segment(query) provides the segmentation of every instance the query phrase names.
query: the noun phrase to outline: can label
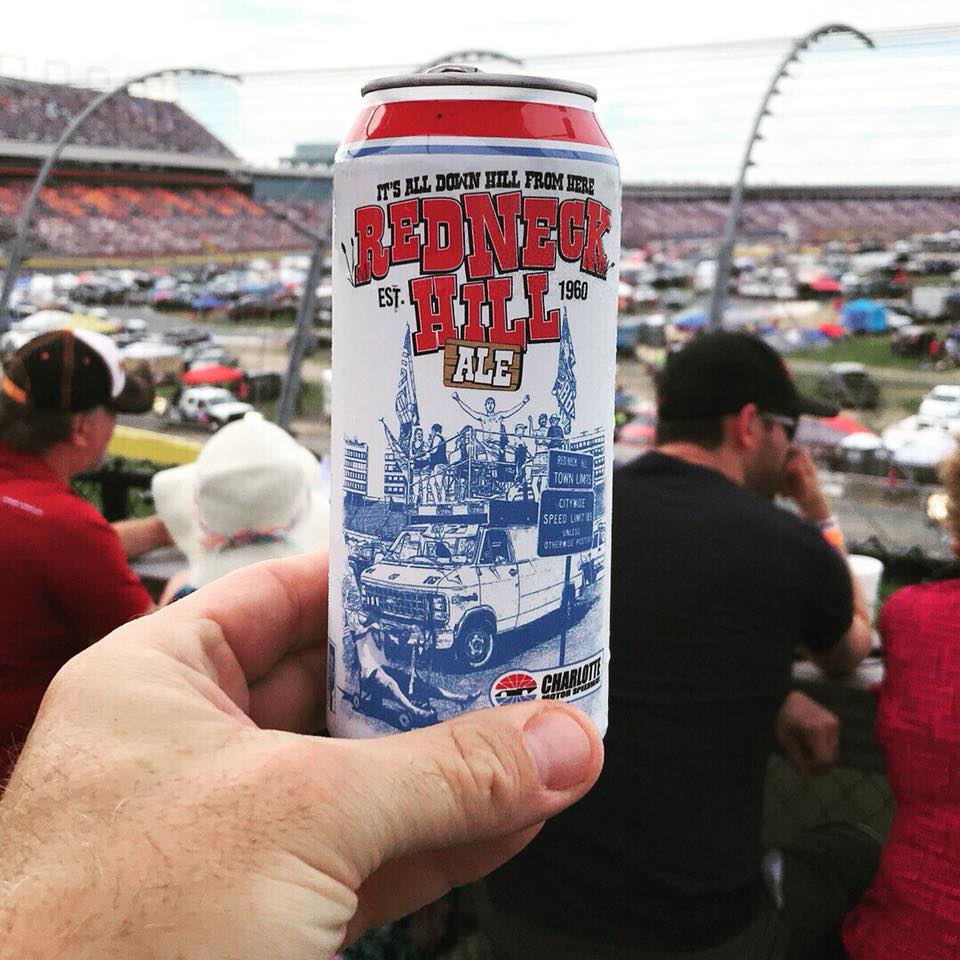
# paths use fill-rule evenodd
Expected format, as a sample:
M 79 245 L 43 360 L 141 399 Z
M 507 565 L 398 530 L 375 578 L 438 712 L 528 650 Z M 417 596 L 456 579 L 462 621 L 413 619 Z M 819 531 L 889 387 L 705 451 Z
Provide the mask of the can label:
M 328 726 L 336 736 L 371 736 L 438 721 L 463 710 L 537 698 L 570 700 L 606 726 L 610 496 L 620 202 L 618 171 L 611 149 L 592 134 L 573 142 L 533 137 L 516 123 L 521 106 L 558 113 L 558 105 L 479 99 L 459 101 L 465 132 L 441 138 L 412 135 L 402 116 L 435 110 L 423 99 L 370 106 L 354 130 L 370 131 L 375 110 L 385 137 L 349 136 L 337 157 L 334 198 L 333 502 L 330 617 L 331 648 L 339 651 L 328 673 Z M 477 112 L 500 116 L 501 138 L 472 136 Z M 589 131 L 581 108 L 566 107 L 562 113 Z

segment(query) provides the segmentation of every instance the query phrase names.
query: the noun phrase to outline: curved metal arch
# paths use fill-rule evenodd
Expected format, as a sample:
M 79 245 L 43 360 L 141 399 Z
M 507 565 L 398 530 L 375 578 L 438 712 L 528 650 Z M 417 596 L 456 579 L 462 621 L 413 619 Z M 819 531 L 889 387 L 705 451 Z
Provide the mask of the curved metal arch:
M 835 23 L 820 26 L 795 42 L 780 64 L 764 95 L 754 119 L 732 193 L 723 235 L 717 258 L 717 268 L 710 303 L 708 329 L 716 330 L 721 328 L 723 310 L 726 304 L 733 257 L 747 171 L 752 164 L 751 156 L 754 145 L 761 138 L 760 127 L 763 119 L 770 114 L 769 103 L 773 96 L 779 93 L 778 84 L 782 78 L 789 75 L 788 66 L 798 60 L 801 52 L 826 35 L 840 33 L 848 33 L 861 41 L 870 49 L 876 45 L 866 34 L 846 24 Z
M 468 49 L 449 53 L 428 62 L 418 67 L 416 72 L 425 72 L 440 65 L 450 63 L 476 63 L 494 60 L 501 60 L 519 67 L 524 66 L 524 60 L 496 51 L 480 49 Z

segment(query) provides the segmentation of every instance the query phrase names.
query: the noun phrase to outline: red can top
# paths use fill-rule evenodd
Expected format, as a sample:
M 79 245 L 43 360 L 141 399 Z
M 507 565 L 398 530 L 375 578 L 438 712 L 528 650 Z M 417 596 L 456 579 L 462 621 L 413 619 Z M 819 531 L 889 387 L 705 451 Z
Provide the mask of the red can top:
M 346 145 L 372 144 L 366 148 L 350 149 L 350 155 L 357 156 L 373 151 L 410 150 L 409 140 L 428 142 L 464 140 L 500 144 L 489 149 L 500 150 L 507 141 L 545 141 L 611 151 L 592 106 L 597 92 L 587 85 L 545 78 L 484 73 L 471 67 L 444 66 L 432 72 L 384 78 L 367 84 L 361 89 L 367 102 L 342 143 Z

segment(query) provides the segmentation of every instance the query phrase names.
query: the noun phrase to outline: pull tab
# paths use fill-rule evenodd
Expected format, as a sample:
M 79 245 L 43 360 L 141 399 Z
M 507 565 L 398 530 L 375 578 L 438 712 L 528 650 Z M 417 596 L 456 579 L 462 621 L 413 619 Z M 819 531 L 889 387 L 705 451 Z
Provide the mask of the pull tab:
M 435 73 L 462 73 L 464 74 L 480 72 L 479 68 L 472 65 L 449 62 L 435 65 L 423 72 L 430 74 Z

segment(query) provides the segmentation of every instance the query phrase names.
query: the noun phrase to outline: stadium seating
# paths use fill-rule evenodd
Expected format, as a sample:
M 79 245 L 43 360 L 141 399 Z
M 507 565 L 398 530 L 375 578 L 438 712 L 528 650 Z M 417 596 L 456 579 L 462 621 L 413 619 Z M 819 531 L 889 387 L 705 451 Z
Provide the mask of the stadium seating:
M 747 199 L 742 208 L 739 234 L 742 238 L 793 235 L 806 242 L 819 242 L 846 237 L 890 239 L 923 233 L 953 229 L 960 220 L 960 198 L 921 198 L 845 199 L 823 198 L 788 200 Z M 652 241 L 714 237 L 722 234 L 727 211 L 726 202 L 709 199 L 666 200 L 649 197 L 631 196 L 627 193 L 623 198 L 622 219 L 622 240 L 625 247 L 640 247 Z
M 283 220 L 233 187 L 199 188 L 100 186 L 77 184 L 58 184 L 43 188 L 33 222 L 32 235 L 34 251 L 61 256 L 149 256 L 171 254 L 307 249 L 311 242 Z M 329 211 L 325 206 L 303 203 L 271 203 L 271 208 L 319 233 L 329 232 Z M 0 185 L 0 219 L 14 220 L 26 198 L 30 184 L 24 180 Z
M 72 138 L 73 144 L 226 158 L 233 159 L 234 155 L 226 146 L 176 104 L 170 102 L 118 94 L 88 118 Z M 49 84 L 18 79 L 0 77 L 0 139 L 34 142 L 55 142 L 69 122 L 98 95 L 98 91 L 58 84 Z
M 222 142 L 174 103 L 120 94 L 98 109 L 73 136 L 73 143 L 105 149 L 102 159 L 91 159 L 89 170 L 76 174 L 76 182 L 51 182 L 43 190 L 31 227 L 31 252 L 55 256 L 93 257 L 301 250 L 311 247 L 311 240 L 287 221 L 296 221 L 320 236 L 329 236 L 331 216 L 329 201 L 301 200 L 254 202 L 243 187 L 187 186 L 182 170 L 192 156 L 226 161 L 216 177 L 229 185 L 236 158 Z M 886 239 L 949 230 L 960 224 L 960 199 L 948 195 L 919 197 L 831 196 L 780 199 L 753 195 L 744 202 L 739 231 L 741 239 L 788 236 L 809 244 L 834 239 Z M 676 191 L 626 188 L 622 210 L 622 242 L 631 249 L 657 243 L 696 242 L 721 235 L 727 213 L 727 198 L 714 190 L 677 196 Z M 43 143 L 55 142 L 67 124 L 97 96 L 97 90 L 0 77 L 0 140 Z M 0 239 L 11 236 L 31 184 L 21 176 L 6 178 L 0 172 Z M 108 171 L 116 169 L 116 157 L 106 155 L 115 148 L 164 154 L 171 159 L 167 172 L 152 158 L 147 173 L 134 154 L 114 181 Z

